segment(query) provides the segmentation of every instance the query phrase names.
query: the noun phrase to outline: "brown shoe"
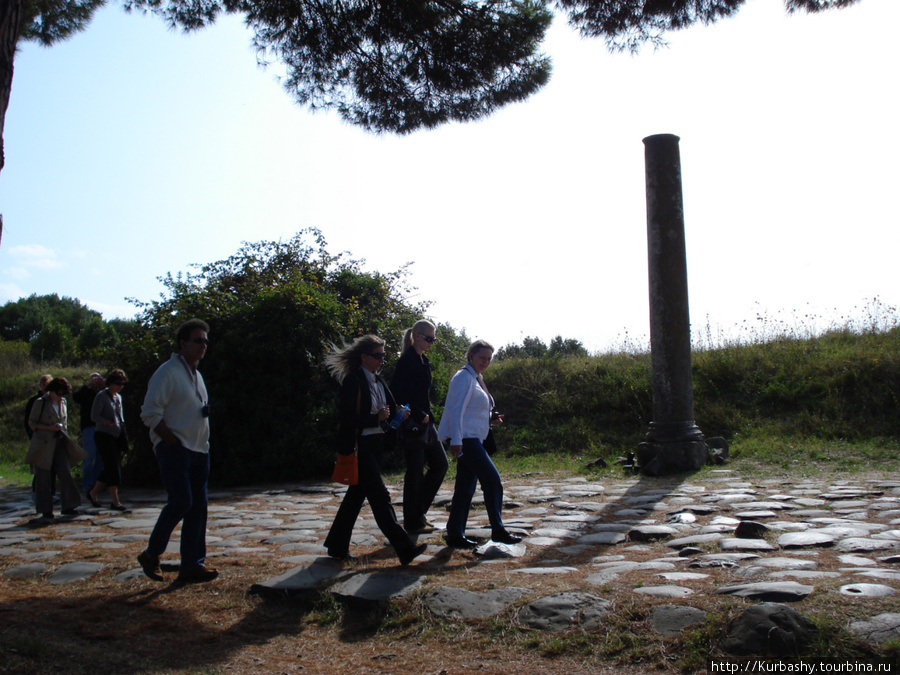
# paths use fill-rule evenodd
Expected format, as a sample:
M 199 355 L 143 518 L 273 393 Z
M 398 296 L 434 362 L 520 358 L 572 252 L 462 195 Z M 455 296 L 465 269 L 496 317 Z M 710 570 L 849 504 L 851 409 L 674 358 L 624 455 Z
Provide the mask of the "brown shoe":
M 137 558 L 137 559 L 146 577 L 156 581 L 164 581 L 161 571 L 159 558 L 151 555 L 144 551 Z
M 204 566 L 199 566 L 191 569 L 183 569 L 179 572 L 176 583 L 186 584 L 191 583 L 201 583 L 210 581 L 218 577 L 218 571 L 212 568 L 208 568 Z

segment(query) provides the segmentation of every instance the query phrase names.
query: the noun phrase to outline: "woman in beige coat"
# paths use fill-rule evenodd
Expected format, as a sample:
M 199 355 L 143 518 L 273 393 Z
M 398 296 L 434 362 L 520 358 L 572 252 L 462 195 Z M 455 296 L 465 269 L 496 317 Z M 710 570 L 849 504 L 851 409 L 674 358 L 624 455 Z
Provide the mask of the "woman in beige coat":
M 56 475 L 60 496 L 61 514 L 66 515 L 76 515 L 81 501 L 78 489 L 72 477 L 70 466 L 84 458 L 86 454 L 67 436 L 67 406 L 65 396 L 72 392 L 68 381 L 59 377 L 52 380 L 47 387 L 47 393 L 33 404 L 29 417 L 29 425 L 33 431 L 25 461 L 35 467 L 35 510 L 46 519 L 53 518 L 52 501 L 52 476 Z

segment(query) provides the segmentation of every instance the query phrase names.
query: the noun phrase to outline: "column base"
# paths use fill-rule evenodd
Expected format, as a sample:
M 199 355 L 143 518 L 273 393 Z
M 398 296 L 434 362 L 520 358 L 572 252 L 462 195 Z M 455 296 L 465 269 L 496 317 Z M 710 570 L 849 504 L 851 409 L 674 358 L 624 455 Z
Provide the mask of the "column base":
M 655 476 L 698 470 L 708 462 L 708 449 L 704 440 L 691 440 L 689 441 L 661 442 L 646 441 L 638 444 L 637 461 L 640 471 L 646 475 Z

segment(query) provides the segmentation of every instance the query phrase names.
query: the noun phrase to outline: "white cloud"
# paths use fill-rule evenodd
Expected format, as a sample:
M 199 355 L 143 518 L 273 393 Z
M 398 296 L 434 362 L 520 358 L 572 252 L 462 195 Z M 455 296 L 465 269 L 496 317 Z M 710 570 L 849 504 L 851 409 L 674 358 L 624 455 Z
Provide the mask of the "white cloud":
M 14 279 L 21 281 L 28 279 L 32 275 L 25 268 L 19 267 L 12 267 L 6 270 L 7 275 Z
M 17 285 L 13 284 L 0 283 L 0 303 L 4 303 L 18 300 L 23 294 L 21 290 Z
M 21 266 L 42 270 L 60 269 L 69 266 L 66 262 L 59 259 L 56 251 L 40 244 L 30 244 L 14 246 L 9 249 L 9 254 L 13 257 L 18 258 Z

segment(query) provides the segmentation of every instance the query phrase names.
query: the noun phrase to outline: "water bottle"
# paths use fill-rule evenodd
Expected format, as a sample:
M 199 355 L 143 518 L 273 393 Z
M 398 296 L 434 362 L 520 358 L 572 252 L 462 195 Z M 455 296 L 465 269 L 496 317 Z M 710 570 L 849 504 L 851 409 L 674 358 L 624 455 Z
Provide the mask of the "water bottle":
M 390 423 L 390 427 L 393 429 L 398 429 L 403 421 L 407 411 L 410 409 L 408 404 L 405 404 L 399 408 L 395 416 Z

